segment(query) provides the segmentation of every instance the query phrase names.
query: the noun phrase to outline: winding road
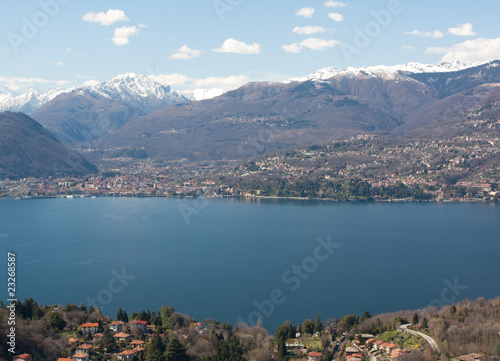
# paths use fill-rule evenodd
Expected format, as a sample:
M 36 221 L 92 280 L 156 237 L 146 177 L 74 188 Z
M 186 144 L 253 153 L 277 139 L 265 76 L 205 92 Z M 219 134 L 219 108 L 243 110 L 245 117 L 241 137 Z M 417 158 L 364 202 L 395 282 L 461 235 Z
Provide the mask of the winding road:
M 411 334 L 420 336 L 426 340 L 434 351 L 438 353 L 440 352 L 436 342 L 429 336 L 421 332 L 416 331 L 408 329 L 408 326 L 412 325 L 410 324 L 404 324 L 406 325 L 402 325 L 399 327 L 399 331 L 403 332 L 407 332 Z

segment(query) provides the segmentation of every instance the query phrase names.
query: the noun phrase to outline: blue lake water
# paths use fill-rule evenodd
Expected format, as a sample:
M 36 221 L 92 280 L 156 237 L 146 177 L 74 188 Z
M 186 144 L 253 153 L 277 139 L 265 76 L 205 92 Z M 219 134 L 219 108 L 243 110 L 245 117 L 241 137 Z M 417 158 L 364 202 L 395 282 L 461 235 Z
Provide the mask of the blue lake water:
M 241 201 L 235 199 L 183 200 L 159 198 L 87 198 L 79 199 L 0 200 L 0 246 L 4 253 L 1 264 L 5 266 L 8 250 L 17 254 L 17 298 L 34 297 L 40 304 L 93 303 L 114 319 L 120 306 L 129 313 L 146 309 L 156 312 L 163 303 L 200 320 L 210 318 L 234 324 L 238 319 L 253 323 L 261 315 L 265 327 L 271 331 L 288 318 L 295 323 L 320 315 L 323 320 L 351 313 L 362 314 L 366 309 L 373 313 L 419 308 L 466 298 L 493 297 L 500 295 L 500 206 L 491 204 L 340 203 L 282 200 Z

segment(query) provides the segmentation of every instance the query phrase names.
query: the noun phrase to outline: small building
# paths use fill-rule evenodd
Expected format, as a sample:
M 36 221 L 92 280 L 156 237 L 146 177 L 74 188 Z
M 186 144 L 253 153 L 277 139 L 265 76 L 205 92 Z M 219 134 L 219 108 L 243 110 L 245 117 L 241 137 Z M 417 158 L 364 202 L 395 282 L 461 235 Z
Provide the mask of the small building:
M 138 340 L 132 340 L 130 343 L 131 346 L 143 346 L 145 342 L 146 341 Z
M 308 354 L 308 361 L 321 361 L 322 355 L 322 353 L 320 352 L 311 352 L 309 353 Z
M 129 321 L 129 326 L 131 330 L 136 330 L 143 333 L 146 333 L 147 329 L 147 321 L 137 320 L 131 320 L 133 321 Z
M 377 350 L 381 348 L 380 347 L 384 342 L 380 340 L 378 340 L 373 343 L 373 348 Z
M 117 333 L 113 336 L 116 340 L 121 341 L 128 341 L 130 339 L 130 335 L 126 333 L 120 332 L 121 333 Z
M 484 355 L 485 354 L 475 353 L 471 353 L 469 354 L 460 356 L 455 358 L 458 361 L 481 361 L 481 360 Z
M 132 350 L 126 350 L 117 354 L 118 359 L 122 361 L 130 361 L 135 359 L 136 357 L 136 351 Z
M 109 326 L 110 329 L 115 332 L 122 332 L 123 327 L 124 323 L 123 321 L 113 321 Z
M 102 341 L 103 335 L 103 333 L 97 333 L 93 335 L 93 341 L 94 343 L 98 343 Z
M 98 332 L 99 323 L 86 323 L 81 325 L 82 331 L 83 333 L 87 333 L 89 332 L 93 334 Z
M 26 353 L 19 355 L 13 357 L 13 361 L 31 361 L 33 360 L 31 355 Z
M 93 346 L 89 344 L 83 344 L 77 347 L 76 348 L 76 353 L 82 353 L 90 354 Z
M 73 355 L 73 360 L 76 361 L 89 361 L 89 355 L 86 353 L 77 353 Z
M 68 342 L 68 346 L 72 346 L 80 341 L 78 338 L 69 338 Z
M 357 353 L 359 352 L 357 348 L 351 347 L 347 347 L 345 350 L 346 357 L 351 356 L 352 356 Z
M 58 358 L 57 361 L 74 361 L 74 359 L 68 358 Z

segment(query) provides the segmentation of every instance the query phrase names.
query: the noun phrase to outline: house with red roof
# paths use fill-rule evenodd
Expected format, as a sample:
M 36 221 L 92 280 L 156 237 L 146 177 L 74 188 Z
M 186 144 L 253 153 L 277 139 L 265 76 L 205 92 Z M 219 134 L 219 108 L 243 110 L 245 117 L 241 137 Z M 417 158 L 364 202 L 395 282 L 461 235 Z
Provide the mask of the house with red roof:
M 32 361 L 32 356 L 30 354 L 24 353 L 26 354 L 21 354 L 13 357 L 13 361 Z
M 118 359 L 122 361 L 130 361 L 135 359 L 136 357 L 136 351 L 132 350 L 126 350 L 117 354 Z
M 83 333 L 87 333 L 89 332 L 93 334 L 98 332 L 99 323 L 86 323 L 81 325 L 82 331 Z
M 133 320 L 128 322 L 128 324 L 131 330 L 135 330 L 139 331 L 143 333 L 146 333 L 147 329 L 147 321 L 137 320 Z
M 89 344 L 83 344 L 75 348 L 77 354 L 78 353 L 85 353 L 90 354 L 93 346 Z
M 110 329 L 115 332 L 122 332 L 122 330 L 124 323 L 123 321 L 113 321 L 109 326 Z
M 113 337 L 119 341 L 126 341 L 130 339 L 130 334 L 125 333 L 121 332 L 120 333 L 116 333 Z
M 312 352 L 308 353 L 308 361 L 321 361 L 322 353 L 320 352 Z
M 77 353 L 73 355 L 73 361 L 89 361 L 89 355 L 86 353 Z

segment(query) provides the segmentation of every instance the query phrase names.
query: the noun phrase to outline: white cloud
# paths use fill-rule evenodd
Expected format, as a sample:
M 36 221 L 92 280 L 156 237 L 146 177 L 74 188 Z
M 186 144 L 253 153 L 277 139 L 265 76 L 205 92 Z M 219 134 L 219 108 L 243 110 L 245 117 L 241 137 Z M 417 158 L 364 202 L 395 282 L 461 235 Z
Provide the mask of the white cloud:
M 102 24 L 100 25 L 108 26 L 120 21 L 129 21 L 129 20 L 123 11 L 118 9 L 109 9 L 106 13 L 102 12 L 95 13 L 93 12 L 88 12 L 82 16 L 84 21 L 91 22 L 96 22 Z
M 327 48 L 333 47 L 336 45 L 340 44 L 340 42 L 333 39 L 329 40 L 317 38 L 308 38 L 298 43 L 294 43 L 287 45 L 282 45 L 282 49 L 289 53 L 299 53 L 305 48 L 318 51 L 324 50 Z
M 458 36 L 473 36 L 477 34 L 473 32 L 471 23 L 464 23 L 466 24 L 457 25 L 457 27 L 452 27 L 448 29 L 448 33 Z
M 424 53 L 427 54 L 445 54 L 450 51 L 450 48 L 442 47 L 430 47 L 426 49 Z
M 343 21 L 344 18 L 342 14 L 338 13 L 329 13 L 327 16 L 331 19 L 337 22 L 339 22 Z
M 427 38 L 441 38 L 445 35 L 439 30 L 429 31 L 422 31 L 414 30 L 410 32 L 406 32 L 405 34 L 412 35 L 414 35 Z
M 50 84 L 58 86 L 62 86 L 63 85 L 71 83 L 66 80 L 51 80 L 40 78 L 32 77 L 28 78 L 20 77 L 13 77 L 9 78 L 0 76 L 0 84 L 4 84 L 8 88 L 15 91 L 25 88 L 28 86 L 33 86 L 36 84 Z
M 242 75 L 235 75 L 223 77 L 193 78 L 183 74 L 175 73 L 170 74 L 150 75 L 149 78 L 161 84 L 173 86 L 178 85 L 186 91 L 191 91 L 201 87 L 206 87 L 215 88 L 210 90 L 204 89 L 197 89 L 198 92 L 208 92 L 212 95 L 212 90 L 216 91 L 216 95 L 220 95 L 221 90 L 226 91 L 234 89 L 246 83 L 250 80 L 248 76 Z
M 100 82 L 96 80 L 88 80 L 83 83 L 83 86 L 94 86 L 98 84 L 100 84 Z
M 339 1 L 327 0 L 329 1 L 325 1 L 324 4 L 327 7 L 331 7 L 336 8 L 343 7 L 347 6 L 347 4 Z
M 307 8 L 302 8 L 296 11 L 294 15 L 306 17 L 307 18 L 311 18 L 313 15 L 315 11 L 315 9 L 310 7 L 305 7 Z
M 183 45 L 182 47 L 178 49 L 176 53 L 173 54 L 168 58 L 173 59 L 177 59 L 186 60 L 196 58 L 200 56 L 201 52 L 200 50 L 190 49 L 187 45 Z
M 182 85 L 188 82 L 190 82 L 194 80 L 186 75 L 185 75 L 177 73 L 174 73 L 170 74 L 150 75 L 149 78 L 159 83 L 166 85 Z
M 469 40 L 452 46 L 446 54 L 442 57 L 441 61 L 447 62 L 458 61 L 467 63 L 486 62 L 492 60 L 500 59 L 500 38 L 488 39 L 490 38 L 477 38 L 479 39 Z
M 301 26 L 296 26 L 293 30 L 294 33 L 301 34 L 313 34 L 325 32 L 328 30 L 320 26 L 307 26 L 299 27 Z
M 66 64 L 64 62 L 58 61 L 53 64 L 60 66 L 65 66 Z
M 139 27 L 133 26 L 129 26 L 131 27 L 120 27 L 115 29 L 114 31 L 114 35 L 112 39 L 113 43 L 118 46 L 125 45 L 129 43 L 129 37 L 131 36 L 138 35 L 140 31 Z
M 243 42 L 238 41 L 232 38 L 230 38 L 225 41 L 221 47 L 213 50 L 215 52 L 231 53 L 242 54 L 256 54 L 261 53 L 261 45 L 258 43 L 246 44 Z

